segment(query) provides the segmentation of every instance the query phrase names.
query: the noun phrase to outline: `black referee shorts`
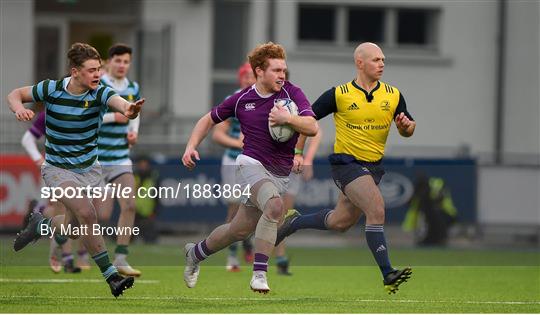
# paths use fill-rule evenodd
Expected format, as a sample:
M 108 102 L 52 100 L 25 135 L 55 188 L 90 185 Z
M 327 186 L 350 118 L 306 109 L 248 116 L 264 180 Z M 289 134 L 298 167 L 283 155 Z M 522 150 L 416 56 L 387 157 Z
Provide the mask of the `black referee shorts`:
M 335 183 L 342 192 L 345 193 L 345 187 L 351 182 L 357 178 L 366 175 L 371 175 L 376 185 L 378 185 L 382 178 L 385 172 L 380 160 L 376 162 L 368 162 L 356 160 L 354 156 L 347 154 L 340 153 L 338 154 L 332 154 L 328 157 L 331 165 L 332 176 Z

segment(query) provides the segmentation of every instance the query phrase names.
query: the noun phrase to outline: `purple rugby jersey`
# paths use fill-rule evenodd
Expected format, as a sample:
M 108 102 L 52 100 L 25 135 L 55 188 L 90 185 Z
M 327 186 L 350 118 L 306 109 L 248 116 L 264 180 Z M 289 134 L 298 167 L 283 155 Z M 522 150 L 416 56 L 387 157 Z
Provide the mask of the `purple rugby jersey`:
M 269 132 L 268 123 L 268 117 L 271 110 L 274 106 L 274 100 L 284 98 L 289 98 L 293 100 L 298 107 L 298 112 L 300 116 L 316 116 L 311 108 L 311 105 L 300 88 L 286 81 L 281 90 L 267 97 L 260 96 L 253 85 L 238 92 L 228 98 L 211 110 L 211 118 L 215 123 L 219 123 L 233 116 L 239 120 L 241 125 L 241 130 L 244 135 L 244 145 L 242 154 L 246 155 L 255 159 L 262 163 L 266 169 L 275 175 L 280 176 L 289 176 L 293 164 L 294 150 L 298 136 L 296 132 L 291 139 L 283 143 L 273 140 Z
M 40 139 L 44 134 L 45 136 L 45 128 L 46 130 L 45 123 L 45 119 L 46 113 L 45 115 L 45 110 L 44 110 L 39 113 L 39 114 L 37 118 L 33 123 L 29 130 L 34 136 L 36 139 Z

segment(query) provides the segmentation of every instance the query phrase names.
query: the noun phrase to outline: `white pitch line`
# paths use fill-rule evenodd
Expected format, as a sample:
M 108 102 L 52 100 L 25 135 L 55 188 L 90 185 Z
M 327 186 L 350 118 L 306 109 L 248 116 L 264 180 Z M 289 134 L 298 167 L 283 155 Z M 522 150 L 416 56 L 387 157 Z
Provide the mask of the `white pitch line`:
M 34 279 L 27 279 L 5 278 L 0 278 L 0 283 L 58 283 L 103 283 L 105 280 L 97 279 L 40 279 L 42 278 Z M 159 283 L 159 280 L 136 280 L 135 283 L 150 284 L 155 284 Z
M 415 300 L 369 299 L 332 299 L 332 302 L 341 302 L 348 303 L 352 302 L 363 303 L 369 303 L 373 302 L 378 303 L 420 303 L 424 304 L 435 303 L 447 304 L 452 303 L 475 304 L 486 304 L 509 305 L 540 305 L 540 301 L 482 301 L 440 300 Z M 158 297 L 145 296 L 133 297 L 123 296 L 119 299 L 136 300 L 176 300 L 180 301 L 184 300 L 217 301 L 300 301 L 305 300 L 309 301 L 326 300 L 323 298 L 310 297 L 292 298 L 274 298 L 270 297 L 256 298 L 234 297 L 191 297 L 169 296 L 156 296 Z M 101 300 L 107 296 L 30 296 L 15 295 L 11 296 L 0 296 L 0 299 L 6 300 L 7 299 L 37 298 L 44 299 L 63 299 L 82 300 L 86 299 L 91 300 Z

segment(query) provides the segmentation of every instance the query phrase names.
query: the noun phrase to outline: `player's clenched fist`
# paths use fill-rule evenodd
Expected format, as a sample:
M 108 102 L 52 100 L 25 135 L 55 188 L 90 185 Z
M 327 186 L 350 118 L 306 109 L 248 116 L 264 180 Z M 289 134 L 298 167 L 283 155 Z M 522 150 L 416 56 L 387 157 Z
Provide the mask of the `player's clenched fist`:
M 32 110 L 28 109 L 21 109 L 17 111 L 16 111 L 15 115 L 16 115 L 17 120 L 22 121 L 29 121 L 34 117 L 34 113 Z
M 198 151 L 194 149 L 186 149 L 186 150 L 182 158 L 183 165 L 190 170 L 192 170 L 196 165 L 195 161 L 193 159 L 194 157 L 197 161 L 200 160 L 200 159 Z

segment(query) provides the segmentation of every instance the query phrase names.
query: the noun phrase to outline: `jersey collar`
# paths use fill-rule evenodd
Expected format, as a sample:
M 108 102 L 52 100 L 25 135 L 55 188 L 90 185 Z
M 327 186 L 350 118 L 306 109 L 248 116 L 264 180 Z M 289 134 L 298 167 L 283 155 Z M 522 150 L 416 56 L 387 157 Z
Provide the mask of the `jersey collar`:
M 68 86 L 72 78 L 71 76 L 67 76 L 69 77 L 65 77 L 62 81 L 62 87 L 65 92 L 71 95 L 76 97 L 80 97 L 85 95 L 91 92 L 91 90 L 89 90 L 83 93 L 79 94 L 74 94 L 70 92 L 69 93 Z
M 368 102 L 371 102 L 373 99 L 374 98 L 373 93 L 379 89 L 380 85 L 380 81 L 377 81 L 377 84 L 369 93 L 358 85 L 357 84 L 354 79 L 353 81 L 351 82 L 353 86 L 364 93 Z
M 118 80 L 113 78 L 113 77 L 106 73 L 106 74 L 102 75 L 101 80 L 101 82 L 106 84 L 108 86 L 118 91 L 122 91 L 126 90 L 129 86 L 130 85 L 130 81 L 125 77 L 122 79 Z

